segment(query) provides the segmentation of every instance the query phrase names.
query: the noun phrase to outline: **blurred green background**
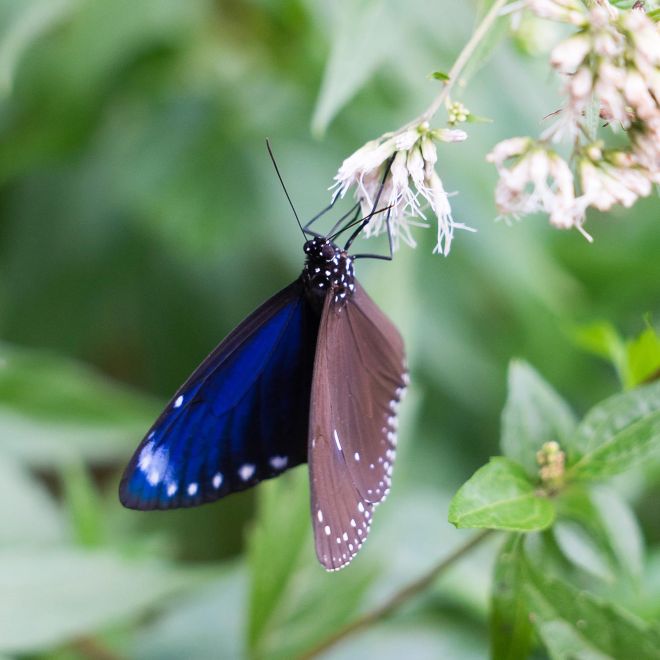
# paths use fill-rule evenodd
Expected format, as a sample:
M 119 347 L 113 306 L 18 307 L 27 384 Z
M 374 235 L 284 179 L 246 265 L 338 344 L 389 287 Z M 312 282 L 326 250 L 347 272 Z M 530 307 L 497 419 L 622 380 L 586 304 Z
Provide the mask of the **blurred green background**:
M 474 76 L 461 98 L 472 111 L 495 122 L 470 126 L 468 142 L 441 147 L 438 169 L 452 197 L 455 218 L 479 230 L 458 235 L 449 258 L 434 257 L 435 231 L 419 229 L 417 250 L 401 249 L 393 263 L 360 262 L 359 278 L 405 335 L 413 381 L 406 404 L 393 492 L 378 512 L 370 540 L 347 571 L 327 576 L 315 562 L 307 510 L 306 469 L 197 511 L 142 514 L 121 509 L 115 493 L 120 471 L 163 403 L 214 345 L 260 302 L 297 276 L 302 265 L 301 239 L 266 154 L 265 137 L 271 137 L 282 173 L 301 215 L 310 216 L 327 203 L 330 181 L 343 158 L 368 140 L 420 114 L 439 89 L 428 73 L 448 68 L 471 32 L 480 8 L 479 2 L 270 0 L 0 0 L 0 421 L 0 655 L 46 658 L 189 658 L 292 657 L 420 573 L 469 535 L 446 524 L 447 502 L 457 487 L 496 449 L 508 360 L 524 356 L 581 411 L 619 388 L 613 368 L 578 348 L 574 327 L 606 319 L 627 336 L 643 330 L 645 314 L 660 310 L 660 205 L 656 196 L 629 210 L 591 217 L 586 227 L 596 240 L 591 246 L 578 234 L 553 231 L 542 217 L 508 225 L 494 221 L 494 170 L 483 159 L 500 138 L 538 132 L 540 119 L 558 107 L 557 85 L 544 58 L 531 57 L 509 39 Z M 327 657 L 481 658 L 487 653 L 486 612 L 493 544 L 467 559 L 395 619 L 336 648 Z M 652 503 L 659 493 L 657 479 L 641 494 L 628 486 L 642 524 L 657 583 L 660 579 L 660 525 Z M 650 590 L 639 606 L 646 617 L 660 615 L 660 589 Z M 536 46 L 547 37 L 547 27 L 537 24 Z

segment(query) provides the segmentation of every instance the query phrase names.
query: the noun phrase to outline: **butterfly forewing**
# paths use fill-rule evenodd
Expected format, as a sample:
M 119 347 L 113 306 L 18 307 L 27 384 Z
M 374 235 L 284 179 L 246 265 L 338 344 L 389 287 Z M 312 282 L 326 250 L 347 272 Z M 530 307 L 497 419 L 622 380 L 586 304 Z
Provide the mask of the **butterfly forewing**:
M 301 283 L 297 281 L 266 302 L 236 328 L 208 357 L 177 392 L 138 448 L 125 473 L 120 488 L 120 498 L 126 507 L 141 509 L 163 509 L 197 505 L 252 486 L 306 460 L 309 401 L 318 319 L 306 300 Z
M 395 454 L 398 404 L 404 392 L 407 380 L 403 342 L 397 330 L 356 281 L 355 292 L 344 302 L 338 302 L 329 293 L 324 305 L 318 337 L 311 399 L 309 456 L 313 520 L 317 552 L 320 561 L 327 569 L 337 569 L 347 564 L 358 550 L 368 532 L 373 506 L 384 499 L 388 493 Z

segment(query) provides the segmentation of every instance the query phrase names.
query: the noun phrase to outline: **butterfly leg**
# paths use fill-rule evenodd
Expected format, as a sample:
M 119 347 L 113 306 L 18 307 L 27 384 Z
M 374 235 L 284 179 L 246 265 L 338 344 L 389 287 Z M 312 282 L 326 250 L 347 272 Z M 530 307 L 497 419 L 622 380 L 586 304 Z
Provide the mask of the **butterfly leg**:
M 391 208 L 387 209 L 386 221 L 387 233 L 388 237 L 389 255 L 365 254 L 361 254 L 353 255 L 353 259 L 366 258 L 376 259 L 390 261 L 393 259 L 393 240 L 391 228 L 390 218 L 391 212 Z

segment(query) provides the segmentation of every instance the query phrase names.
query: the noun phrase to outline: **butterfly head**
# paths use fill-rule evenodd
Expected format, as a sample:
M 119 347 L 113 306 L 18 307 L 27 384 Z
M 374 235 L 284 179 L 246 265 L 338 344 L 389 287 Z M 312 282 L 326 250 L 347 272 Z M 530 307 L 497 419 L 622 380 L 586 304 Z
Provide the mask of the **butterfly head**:
M 303 273 L 303 278 L 308 296 L 312 301 L 321 304 L 329 292 L 333 295 L 335 303 L 340 303 L 348 298 L 353 292 L 355 287 L 354 280 L 353 259 L 344 251 L 328 238 L 319 236 L 305 242 L 304 249 L 307 257 Z

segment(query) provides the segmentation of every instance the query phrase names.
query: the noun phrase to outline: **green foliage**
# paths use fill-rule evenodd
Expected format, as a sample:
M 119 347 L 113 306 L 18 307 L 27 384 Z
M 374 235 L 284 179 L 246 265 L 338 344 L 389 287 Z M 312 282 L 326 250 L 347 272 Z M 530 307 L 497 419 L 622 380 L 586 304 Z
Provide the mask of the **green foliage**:
M 525 578 L 525 590 L 531 621 L 553 658 L 588 657 L 622 658 L 631 657 L 650 660 L 659 657 L 660 639 L 656 630 L 636 617 L 612 604 L 585 591 L 577 589 L 559 578 L 552 576 L 541 566 L 534 566 L 528 561 L 522 561 Z
M 441 71 L 436 71 L 431 74 L 431 76 L 433 79 L 445 82 L 449 81 L 450 79 L 449 75 Z
M 574 333 L 576 342 L 590 352 L 612 362 L 624 388 L 629 389 L 651 380 L 660 373 L 660 337 L 655 329 L 649 325 L 639 336 L 625 341 L 611 324 L 603 322 L 577 327 Z
M 592 408 L 578 425 L 564 401 L 525 363 L 513 363 L 509 372 L 509 391 L 502 421 L 502 447 L 509 457 L 493 457 L 458 490 L 450 506 L 449 521 L 461 528 L 465 526 L 530 532 L 551 526 L 556 547 L 576 570 L 605 584 L 626 580 L 634 588 L 642 574 L 643 541 L 637 520 L 627 503 L 615 491 L 590 485 L 592 480 L 616 475 L 649 458 L 660 459 L 660 381 L 613 396 Z M 550 570 L 546 560 L 537 560 L 537 566 L 525 556 L 523 536 L 510 534 L 496 560 L 491 608 L 491 646 L 493 658 L 526 657 L 531 645 L 530 622 L 552 658 L 589 657 L 618 658 L 623 657 L 660 658 L 660 632 L 609 601 L 586 590 L 576 589 Z M 648 360 L 654 360 L 653 352 L 643 351 Z M 649 340 L 630 342 L 635 347 Z
M 628 392 L 616 395 L 599 404 L 589 411 L 567 443 L 571 465 L 568 472 L 569 478 L 578 479 L 607 477 L 621 472 L 650 456 L 660 448 L 660 381 L 653 384 Z
M 0 518 L 2 522 L 2 528 L 0 532 L 0 541 L 3 545 L 18 545 L 22 544 L 37 545 L 59 544 L 67 537 L 69 532 L 64 513 L 59 505 L 52 499 L 44 485 L 35 480 L 26 468 L 10 457 L 0 453 L 0 479 L 3 494 L 11 494 L 11 496 L 0 497 Z
M 561 446 L 573 431 L 576 423 L 574 416 L 569 407 L 551 387 L 526 363 L 519 361 L 513 361 L 509 369 L 507 402 L 502 415 L 501 448 L 504 454 L 524 467 L 529 475 L 536 475 L 538 468 L 536 454 L 544 442 L 557 441 Z
M 264 485 L 260 493 L 260 515 L 252 532 L 249 545 L 249 555 L 251 574 L 251 587 L 248 632 L 248 645 L 253 652 L 264 646 L 266 636 L 274 624 L 272 619 L 278 613 L 278 607 L 291 580 L 298 561 L 298 556 L 309 532 L 306 474 L 299 470 L 294 473 Z
M 459 527 L 471 527 L 497 529 L 513 531 L 531 531 L 543 529 L 552 524 L 555 514 L 554 507 L 551 501 L 545 497 L 539 496 L 521 466 L 503 457 L 491 458 L 489 463 L 477 471 L 459 490 L 452 501 L 449 511 L 449 521 Z
M 395 9 L 394 5 L 383 0 L 372 0 L 365 2 L 358 0 L 344 0 L 333 4 L 334 12 L 335 28 L 330 52 L 312 121 L 312 130 L 317 134 L 322 135 L 338 111 L 363 87 L 365 83 L 385 61 L 399 38 L 396 19 L 391 10 Z M 355 62 L 360 62 L 360 66 L 355 66 Z
M 109 462 L 123 456 L 158 410 L 158 405 L 151 399 L 113 382 L 95 371 L 73 361 L 54 356 L 45 352 L 31 353 L 6 344 L 0 344 L 0 433 L 4 450 L 37 467 L 51 467 L 55 464 L 65 464 L 85 459 L 95 463 Z
M 562 495 L 558 503 L 560 509 L 559 516 L 563 522 L 555 530 L 555 536 L 565 554 L 575 563 L 588 571 L 594 572 L 611 581 L 614 575 L 628 579 L 634 584 L 640 579 L 643 565 L 643 541 L 638 522 L 628 503 L 612 489 L 601 486 L 593 487 L 574 486 Z
M 532 645 L 532 628 L 526 604 L 524 573 L 524 555 L 523 551 L 524 537 L 517 535 L 510 535 L 498 553 L 494 570 L 491 603 L 490 625 L 491 633 L 491 657 L 495 660 L 514 660 L 527 657 Z
M 159 561 L 129 560 L 108 551 L 89 552 L 71 548 L 49 549 L 5 548 L 0 553 L 0 587 L 3 597 L 0 607 L 0 651 L 11 653 L 24 653 L 42 650 L 103 626 L 129 620 L 182 590 L 201 583 L 205 577 L 192 571 L 178 570 Z

